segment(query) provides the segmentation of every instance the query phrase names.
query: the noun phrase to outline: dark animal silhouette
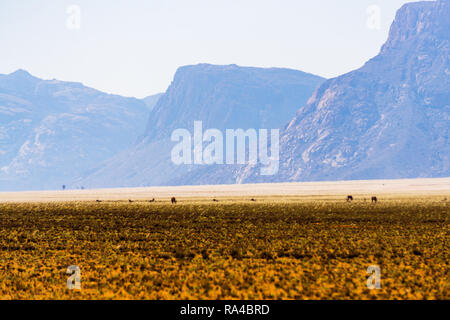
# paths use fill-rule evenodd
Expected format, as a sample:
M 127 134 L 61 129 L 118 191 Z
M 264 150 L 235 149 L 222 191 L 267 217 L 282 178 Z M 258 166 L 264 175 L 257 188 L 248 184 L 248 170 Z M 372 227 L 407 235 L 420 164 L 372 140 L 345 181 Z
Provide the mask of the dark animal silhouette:
M 352 195 L 348 195 L 347 198 L 347 202 L 349 202 L 353 201 L 353 196 Z
M 65 190 L 66 188 L 66 186 L 64 185 L 62 185 L 62 190 Z
M 150 202 L 155 202 L 155 198 L 154 198 L 150 200 L 148 201 Z
M 217 199 L 213 199 L 213 202 L 218 202 L 218 200 Z
M 377 203 L 377 198 L 378 197 L 374 196 L 371 198 L 371 202 L 374 203 L 374 202 Z
M 128 199 L 129 203 L 132 203 L 133 201 L 129 199 L 129 201 Z
M 253 198 L 251 198 L 251 201 L 257 201 Z
M 96 202 L 101 203 L 99 202 L 103 202 L 100 200 L 96 200 Z
M 177 202 L 175 197 L 172 197 L 171 199 L 171 203 L 173 204 L 177 204 L 175 203 Z

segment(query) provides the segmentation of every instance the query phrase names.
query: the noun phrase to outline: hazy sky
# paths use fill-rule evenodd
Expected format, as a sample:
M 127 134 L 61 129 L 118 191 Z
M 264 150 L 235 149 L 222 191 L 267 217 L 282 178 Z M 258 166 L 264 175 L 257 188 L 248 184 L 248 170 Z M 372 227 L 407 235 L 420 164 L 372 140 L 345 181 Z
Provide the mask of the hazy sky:
M 327 77 L 334 77 L 359 67 L 370 58 L 377 54 L 388 34 L 389 27 L 394 18 L 396 10 L 409 1 L 401 0 L 128 0 L 0 0 L 0 73 L 9 73 L 21 68 L 41 78 L 81 82 L 102 91 L 129 96 L 141 97 L 166 90 L 179 66 L 198 63 L 229 64 L 264 67 L 284 67 L 296 69 Z M 377 8 L 380 9 L 380 24 L 377 30 Z

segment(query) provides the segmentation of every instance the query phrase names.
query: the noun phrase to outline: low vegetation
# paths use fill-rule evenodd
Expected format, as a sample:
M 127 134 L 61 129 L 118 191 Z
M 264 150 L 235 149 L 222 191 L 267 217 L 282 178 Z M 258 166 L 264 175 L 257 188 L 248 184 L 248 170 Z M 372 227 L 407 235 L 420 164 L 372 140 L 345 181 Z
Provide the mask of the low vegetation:
M 248 199 L 198 199 L 194 200 L 178 199 L 176 204 L 171 204 L 170 200 L 107 202 L 25 203 L 0 204 L 0 298 L 5 299 L 449 299 L 449 229 L 450 213 L 447 201 L 442 201 L 443 197 L 384 199 L 380 196 L 376 204 L 356 198 L 350 203 L 343 199 L 275 197 Z M 381 290 L 367 289 L 367 267 L 377 264 L 381 270 Z M 72 265 L 80 266 L 81 274 L 81 290 L 68 290 L 66 283 L 68 277 L 67 268 Z

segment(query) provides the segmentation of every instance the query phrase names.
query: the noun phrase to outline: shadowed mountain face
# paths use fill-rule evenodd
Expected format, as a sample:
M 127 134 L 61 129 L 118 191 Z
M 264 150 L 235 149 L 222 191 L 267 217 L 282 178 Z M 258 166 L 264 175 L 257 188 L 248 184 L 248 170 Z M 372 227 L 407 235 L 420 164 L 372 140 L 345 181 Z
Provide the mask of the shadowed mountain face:
M 279 175 L 268 178 L 258 177 L 258 170 L 247 167 L 244 172 L 234 172 L 236 179 L 241 182 L 268 181 L 294 181 L 393 178 L 436 177 L 450 176 L 449 114 L 450 108 L 449 78 L 450 72 L 449 55 L 450 5 L 449 1 L 408 3 L 399 10 L 390 31 L 389 38 L 378 55 L 369 61 L 360 69 L 327 81 L 318 89 L 287 126 L 280 138 L 281 150 Z
M 125 98 L 100 92 L 77 83 L 65 82 L 55 80 L 45 81 L 32 76 L 25 71 L 19 70 L 9 75 L 0 75 L 0 190 L 50 189 L 61 188 L 61 184 L 66 184 L 85 171 L 117 153 L 136 141 L 138 134 L 144 130 L 149 108 L 144 102 L 133 98 Z
M 312 93 L 325 79 L 295 70 L 272 68 L 268 69 L 241 67 L 235 65 L 221 66 L 202 64 L 200 65 L 180 67 L 176 73 L 173 81 L 166 92 L 160 99 L 150 115 L 145 134 L 141 142 L 109 160 L 92 173 L 78 182 L 90 187 L 146 186 L 153 185 L 198 183 L 195 178 L 187 179 L 190 175 L 206 170 L 216 172 L 217 166 L 174 165 L 171 160 L 171 149 L 177 144 L 170 140 L 172 132 L 183 127 L 193 133 L 194 120 L 202 121 L 204 130 L 214 128 L 225 132 L 225 129 L 261 129 L 279 128 L 294 116 L 300 106 L 305 103 Z M 223 177 L 228 180 L 231 176 Z

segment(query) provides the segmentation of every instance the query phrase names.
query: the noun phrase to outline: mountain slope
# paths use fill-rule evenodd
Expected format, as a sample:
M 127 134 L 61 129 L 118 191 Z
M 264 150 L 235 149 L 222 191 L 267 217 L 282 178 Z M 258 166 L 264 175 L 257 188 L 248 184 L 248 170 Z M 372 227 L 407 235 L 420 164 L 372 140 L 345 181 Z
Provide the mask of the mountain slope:
M 450 176 L 449 158 L 450 152 L 449 136 L 450 86 L 449 82 L 450 66 L 449 62 L 450 46 L 450 1 L 408 3 L 400 9 L 390 30 L 389 38 L 378 55 L 366 63 L 362 68 L 325 82 L 299 111 L 281 135 L 280 142 L 281 155 L 279 173 L 271 178 L 259 177 L 257 168 L 249 168 L 243 173 L 237 173 L 236 179 L 242 182 L 271 181 L 290 181 L 435 177 Z
M 195 179 L 188 181 L 182 178 L 189 173 L 205 170 L 203 166 L 189 165 L 175 166 L 171 160 L 171 150 L 176 143 L 170 141 L 171 134 L 175 129 L 184 128 L 192 133 L 194 121 L 202 121 L 204 130 L 214 128 L 223 131 L 228 128 L 233 129 L 264 128 L 268 129 L 277 128 L 294 116 L 300 105 L 304 104 L 309 96 L 324 80 L 320 77 L 294 70 L 273 68 L 268 69 L 241 67 L 235 65 L 221 66 L 201 64 L 199 65 L 181 67 L 177 71 L 172 82 L 167 91 L 160 99 L 150 115 L 145 135 L 138 144 L 107 161 L 78 182 L 89 187 L 107 187 L 140 186 L 170 184 L 184 184 L 197 183 Z
M 159 99 L 163 94 L 164 93 L 160 93 L 152 95 L 151 95 L 144 98 L 142 100 L 147 106 L 150 112 L 151 111 L 152 111 L 156 105 Z
M 6 75 L 0 75 L 0 190 L 50 189 L 59 188 L 73 180 L 78 175 L 115 154 L 136 141 L 138 134 L 144 130 L 149 108 L 143 101 L 108 94 L 86 87 L 81 84 L 54 80 L 41 80 L 22 70 Z

